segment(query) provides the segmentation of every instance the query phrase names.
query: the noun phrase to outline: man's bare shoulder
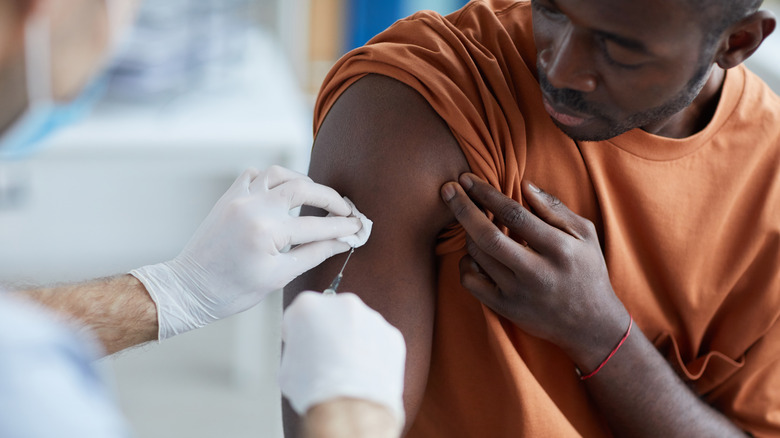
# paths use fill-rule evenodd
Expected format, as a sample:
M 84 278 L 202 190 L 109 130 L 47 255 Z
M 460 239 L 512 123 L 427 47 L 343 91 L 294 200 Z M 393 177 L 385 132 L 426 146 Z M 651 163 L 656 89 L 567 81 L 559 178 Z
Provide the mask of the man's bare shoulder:
M 368 270 L 373 271 L 372 263 L 380 263 L 386 268 L 393 265 L 402 270 L 405 260 L 432 258 L 436 235 L 455 219 L 440 197 L 439 190 L 445 182 L 455 180 L 468 169 L 468 164 L 447 125 L 418 93 L 403 83 L 384 76 L 369 75 L 356 82 L 338 99 L 324 121 L 316 137 L 309 174 L 317 182 L 330 186 L 351 199 L 361 211 L 374 221 L 373 233 L 366 246 L 357 251 L 351 266 L 365 264 Z M 306 275 L 311 280 L 317 277 L 317 272 L 330 272 L 339 262 L 331 260 Z M 356 291 L 371 306 L 373 298 L 367 289 Z M 306 286 L 325 287 L 330 280 L 326 275 L 319 280 L 326 283 L 311 283 Z M 348 287 L 355 278 L 353 274 L 343 283 Z
M 345 270 L 341 290 L 353 292 L 401 331 L 407 344 L 407 359 L 404 394 L 409 425 L 422 399 L 427 380 L 435 309 L 436 266 L 434 252 L 438 232 L 455 219 L 438 194 L 441 186 L 468 170 L 467 162 L 447 125 L 418 93 L 408 86 L 387 77 L 371 75 L 359 80 L 343 93 L 330 110 L 317 134 L 309 174 L 315 181 L 332 187 L 353 200 L 359 209 L 375 222 L 368 244 L 356 251 Z M 305 274 L 285 288 L 285 302 L 289 303 L 302 290 L 324 290 L 344 262 L 344 256 L 336 256 Z M 285 412 L 285 432 L 294 436 L 296 420 L 290 411 Z
M 368 75 L 356 82 L 340 96 L 326 117 L 318 133 L 313 152 L 310 174 L 316 181 L 331 185 L 337 189 L 357 189 L 353 185 L 369 185 L 386 196 L 385 203 L 394 199 L 405 203 L 420 203 L 437 209 L 444 216 L 448 215 L 446 207 L 439 201 L 438 186 L 468 170 L 467 162 L 447 125 L 414 89 L 398 81 L 381 75 Z M 359 207 L 373 200 L 365 200 Z

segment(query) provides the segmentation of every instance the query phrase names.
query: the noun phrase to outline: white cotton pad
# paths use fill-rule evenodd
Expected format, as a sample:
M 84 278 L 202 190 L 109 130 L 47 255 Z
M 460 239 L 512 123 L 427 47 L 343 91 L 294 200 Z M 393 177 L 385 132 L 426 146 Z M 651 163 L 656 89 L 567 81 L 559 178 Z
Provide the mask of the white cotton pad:
M 366 243 L 371 233 L 373 222 L 360 212 L 358 210 L 352 201 L 346 197 L 342 197 L 351 208 L 353 212 L 348 216 L 357 218 L 362 222 L 362 227 L 356 234 L 340 238 L 338 240 L 348 244 L 352 247 L 355 248 L 362 246 Z

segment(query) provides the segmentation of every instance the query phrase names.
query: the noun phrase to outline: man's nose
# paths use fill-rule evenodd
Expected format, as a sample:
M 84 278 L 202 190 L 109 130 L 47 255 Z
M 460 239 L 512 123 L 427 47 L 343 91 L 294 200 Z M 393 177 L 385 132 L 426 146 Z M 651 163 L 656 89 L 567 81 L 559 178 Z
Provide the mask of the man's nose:
M 598 83 L 598 76 L 592 67 L 594 53 L 591 38 L 585 31 L 581 31 L 569 25 L 563 33 L 547 48 L 541 51 L 540 57 L 541 67 L 545 70 L 548 81 L 555 87 L 561 89 L 570 89 L 586 93 L 595 91 Z

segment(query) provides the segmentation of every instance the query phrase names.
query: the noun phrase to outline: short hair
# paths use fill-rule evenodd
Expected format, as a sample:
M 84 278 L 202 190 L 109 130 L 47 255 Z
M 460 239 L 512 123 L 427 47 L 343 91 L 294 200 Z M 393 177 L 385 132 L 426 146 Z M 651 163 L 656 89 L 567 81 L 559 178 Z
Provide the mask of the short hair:
M 707 45 L 713 44 L 720 36 L 724 31 L 734 24 L 758 10 L 762 4 L 764 0 L 685 0 L 691 11 L 698 16 L 698 20 L 705 31 Z

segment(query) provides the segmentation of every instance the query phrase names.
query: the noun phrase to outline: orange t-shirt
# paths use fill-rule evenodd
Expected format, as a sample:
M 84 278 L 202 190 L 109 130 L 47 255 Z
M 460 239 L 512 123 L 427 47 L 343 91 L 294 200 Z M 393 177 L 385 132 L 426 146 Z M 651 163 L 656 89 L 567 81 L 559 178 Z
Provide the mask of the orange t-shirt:
M 320 126 L 332 105 L 351 84 L 370 72 L 397 79 L 419 92 L 448 125 L 474 172 L 515 200 L 520 200 L 520 182 L 525 177 L 559 198 L 572 210 L 597 224 L 613 288 L 643 331 L 701 396 L 742 428 L 759 437 L 780 436 L 780 176 L 780 99 L 743 66 L 728 70 L 716 114 L 706 129 L 686 139 L 662 138 L 637 129 L 603 142 L 574 142 L 557 129 L 544 109 L 536 75 L 530 4 L 526 1 L 474 1 L 447 17 L 423 11 L 397 23 L 338 62 L 326 80 L 316 107 L 315 130 Z M 438 247 L 438 292 L 431 366 L 423 404 L 409 435 L 417 437 L 487 436 L 609 436 L 609 430 L 576 375 L 572 361 L 554 345 L 528 335 L 478 302 L 460 285 L 458 261 L 465 254 L 463 229 L 455 228 L 442 234 Z

